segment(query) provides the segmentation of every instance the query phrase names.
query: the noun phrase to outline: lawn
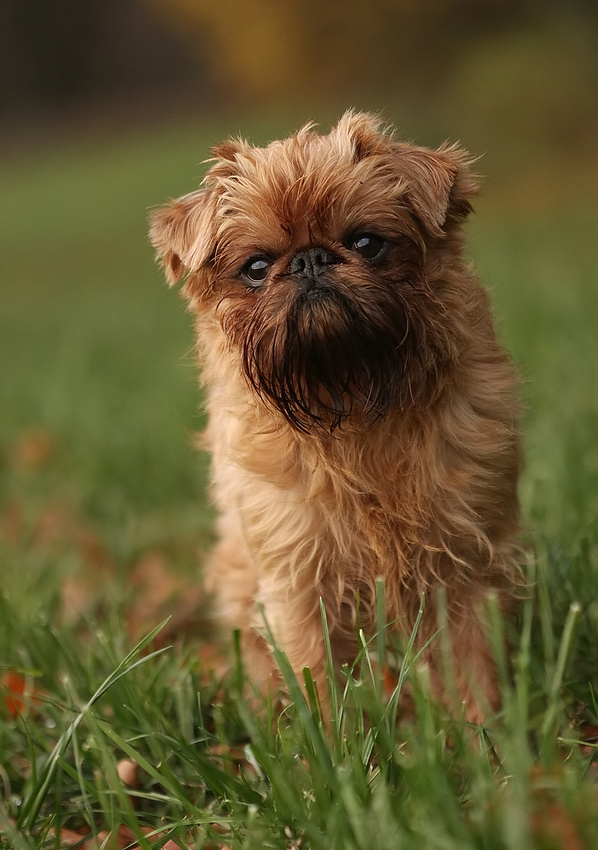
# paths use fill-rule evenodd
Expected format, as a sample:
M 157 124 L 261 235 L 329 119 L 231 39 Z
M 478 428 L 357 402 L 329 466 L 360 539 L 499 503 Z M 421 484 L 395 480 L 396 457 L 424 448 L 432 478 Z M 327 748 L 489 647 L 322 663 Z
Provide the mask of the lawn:
M 188 126 L 10 156 L 0 166 L 0 847 L 18 850 L 47 847 L 362 848 L 456 849 L 582 848 L 598 846 L 598 792 L 594 759 L 598 714 L 598 439 L 598 267 L 595 244 L 598 215 L 590 204 L 547 205 L 513 216 L 488 196 L 470 227 L 470 253 L 493 296 L 501 334 L 521 372 L 527 459 L 520 490 L 537 587 L 513 624 L 493 620 L 496 650 L 503 675 L 504 709 L 481 730 L 444 716 L 426 698 L 426 682 L 408 648 L 398 657 L 394 692 L 364 648 L 363 676 L 338 685 L 338 715 L 329 736 L 323 732 L 313 698 L 306 702 L 281 657 L 292 699 L 279 720 L 256 713 L 243 688 L 242 660 L 236 656 L 227 674 L 213 646 L 198 578 L 203 554 L 211 542 L 212 513 L 205 496 L 206 459 L 193 449 L 194 435 L 202 426 L 189 320 L 176 293 L 166 290 L 146 239 L 146 209 L 193 187 L 210 143 L 222 135 L 221 128 Z M 395 723 L 396 700 L 406 678 L 416 696 L 416 723 Z M 503 631 L 512 649 L 510 676 Z M 262 127 L 253 138 L 271 135 Z

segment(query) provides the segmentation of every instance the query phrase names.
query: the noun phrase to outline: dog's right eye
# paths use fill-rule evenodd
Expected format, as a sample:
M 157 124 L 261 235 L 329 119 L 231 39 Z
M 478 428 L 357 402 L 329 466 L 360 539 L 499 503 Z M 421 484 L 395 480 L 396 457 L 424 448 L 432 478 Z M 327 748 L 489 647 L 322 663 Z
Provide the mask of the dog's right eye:
M 375 263 L 383 258 L 387 247 L 387 242 L 381 237 L 371 233 L 356 233 L 349 242 L 349 247 L 365 259 Z
M 272 264 L 270 259 L 264 256 L 252 257 L 243 267 L 242 272 L 243 277 L 252 285 L 258 284 L 264 281 L 268 274 L 271 264 Z

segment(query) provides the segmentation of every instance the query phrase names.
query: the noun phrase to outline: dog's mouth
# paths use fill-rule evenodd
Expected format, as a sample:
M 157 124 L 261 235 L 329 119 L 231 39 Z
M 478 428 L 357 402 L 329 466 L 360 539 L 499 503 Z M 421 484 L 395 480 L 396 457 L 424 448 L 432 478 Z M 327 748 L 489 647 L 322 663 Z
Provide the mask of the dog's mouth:
M 297 297 L 297 302 L 298 306 L 305 302 L 313 302 L 325 300 L 331 293 L 329 285 L 325 281 L 320 281 L 307 288 L 301 290 Z
M 242 343 L 243 368 L 248 381 L 257 394 L 278 410 L 294 428 L 306 432 L 318 427 L 333 431 L 349 419 L 369 423 L 383 418 L 395 405 L 403 405 L 413 393 L 411 383 L 417 335 L 416 324 L 405 301 L 378 285 L 364 286 L 358 294 L 350 288 L 350 280 L 345 284 L 333 283 L 324 275 L 308 286 L 301 285 L 272 313 L 261 302 L 252 315 Z

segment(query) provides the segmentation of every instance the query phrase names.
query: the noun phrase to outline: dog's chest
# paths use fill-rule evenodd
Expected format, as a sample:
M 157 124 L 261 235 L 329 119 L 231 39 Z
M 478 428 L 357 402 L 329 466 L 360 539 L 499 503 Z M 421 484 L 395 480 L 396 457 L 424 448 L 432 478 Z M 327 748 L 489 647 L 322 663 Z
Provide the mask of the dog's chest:
M 347 477 L 327 468 L 317 468 L 309 471 L 298 469 L 293 477 L 288 471 L 285 476 L 287 486 L 283 488 L 259 475 L 248 474 L 238 504 L 247 544 L 261 573 L 284 573 L 293 577 L 309 574 L 314 582 L 324 581 L 326 576 L 374 574 L 383 575 L 391 567 L 396 570 L 407 561 L 412 538 L 408 493 L 402 493 L 400 476 L 392 485 L 388 471 L 384 479 L 384 493 L 365 491 Z

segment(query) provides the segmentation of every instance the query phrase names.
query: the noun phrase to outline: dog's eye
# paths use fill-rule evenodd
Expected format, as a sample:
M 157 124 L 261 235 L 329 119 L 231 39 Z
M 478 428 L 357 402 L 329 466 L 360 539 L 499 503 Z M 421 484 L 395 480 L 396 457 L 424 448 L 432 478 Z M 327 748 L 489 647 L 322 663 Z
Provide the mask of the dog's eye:
M 254 285 L 263 282 L 267 277 L 271 264 L 271 260 L 264 256 L 258 256 L 250 259 L 244 266 L 242 270 L 242 274 L 250 284 Z
M 383 238 L 373 234 L 363 233 L 358 233 L 353 236 L 351 240 L 350 247 L 364 258 L 370 261 L 375 261 L 382 258 L 388 243 Z

